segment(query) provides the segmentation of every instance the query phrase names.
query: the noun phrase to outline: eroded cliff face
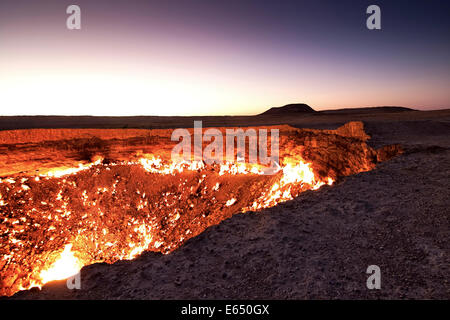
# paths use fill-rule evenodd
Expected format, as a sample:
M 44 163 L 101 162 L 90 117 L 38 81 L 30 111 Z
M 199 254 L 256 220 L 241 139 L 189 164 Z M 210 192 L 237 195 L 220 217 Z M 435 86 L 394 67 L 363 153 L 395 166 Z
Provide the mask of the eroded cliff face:
M 79 270 L 82 266 L 102 261 L 111 263 L 121 259 L 132 259 L 145 250 L 169 253 L 210 226 L 221 222 L 236 213 L 259 210 L 293 198 L 305 190 L 315 190 L 325 185 L 331 185 L 344 176 L 373 169 L 377 162 L 386 160 L 402 151 L 399 146 L 389 146 L 376 151 L 367 145 L 362 123 L 353 122 L 335 130 L 296 129 L 288 126 L 266 127 L 280 129 L 280 168 L 274 175 L 263 175 L 250 164 L 231 163 L 208 165 L 201 163 L 174 163 L 169 156 L 176 143 L 170 139 L 172 130 L 35 129 L 0 132 L 0 218 L 2 222 L 0 228 L 0 295 L 10 295 L 19 290 L 41 285 L 52 280 L 69 276 L 65 270 Z
M 16 130 L 0 131 L 0 177 L 13 176 L 19 174 L 35 175 L 44 174 L 52 170 L 77 167 L 81 164 L 88 164 L 102 158 L 103 162 L 131 161 L 138 160 L 145 154 L 153 155 L 167 161 L 176 142 L 170 140 L 173 130 L 168 129 L 30 129 L 28 130 Z M 378 152 L 367 146 L 366 141 L 370 138 L 364 131 L 362 122 L 350 122 L 335 130 L 297 129 L 286 125 L 280 126 L 255 127 L 255 129 L 267 129 L 276 128 L 280 130 L 280 155 L 282 159 L 289 155 L 298 156 L 301 149 L 310 154 L 318 148 L 325 149 L 320 153 L 333 161 L 340 157 L 344 167 L 350 168 L 351 164 L 347 163 L 343 157 L 355 152 L 357 157 L 365 161 L 365 157 L 361 157 L 361 152 L 377 157 Z M 389 157 L 387 150 L 392 149 L 391 153 L 396 154 L 399 146 L 385 147 L 381 152 L 384 159 Z M 217 128 L 224 133 L 226 129 L 235 129 L 237 128 Z M 366 161 L 369 167 L 373 161 Z M 188 129 L 192 134 L 194 129 Z

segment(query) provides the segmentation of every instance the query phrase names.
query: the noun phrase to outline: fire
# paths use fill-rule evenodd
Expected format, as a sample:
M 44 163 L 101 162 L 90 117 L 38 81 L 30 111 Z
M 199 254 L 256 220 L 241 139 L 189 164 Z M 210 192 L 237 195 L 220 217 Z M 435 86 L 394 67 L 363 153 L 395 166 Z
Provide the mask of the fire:
M 286 165 L 277 169 L 274 173 L 282 171 L 282 175 L 279 181 L 274 183 L 268 192 L 263 192 L 260 198 L 253 202 L 251 206 L 242 208 L 242 212 L 253 210 L 259 210 L 273 206 L 279 203 L 293 199 L 298 193 L 292 193 L 292 186 L 299 186 L 305 189 L 317 190 L 324 185 L 331 185 L 335 182 L 331 177 L 321 180 L 316 177 L 310 163 L 308 163 L 301 159 L 296 161 L 285 158 Z M 206 165 L 202 162 L 194 161 L 191 162 L 183 161 L 178 162 L 174 161 L 168 164 L 164 164 L 160 158 L 156 158 L 152 156 L 151 158 L 141 158 L 139 162 L 145 170 L 152 173 L 169 174 L 179 173 L 185 170 L 197 170 L 204 169 Z M 264 175 L 264 172 L 258 164 L 226 162 L 220 165 L 219 175 L 232 175 L 247 174 Z M 235 203 L 237 199 L 233 198 L 227 201 L 225 206 L 229 207 Z M 218 190 L 218 183 L 213 188 Z
M 326 131 L 281 126 L 279 163 L 266 166 L 242 162 L 247 158 L 236 154 L 239 161 L 209 164 L 202 161 L 171 160 L 171 131 L 87 130 L 36 131 L 30 142 L 29 131 L 6 133 L 1 140 L 8 146 L 27 142 L 37 147 L 10 148 L 1 168 L 0 189 L 0 295 L 7 295 L 36 286 L 40 287 L 47 282 L 72 276 L 84 266 L 100 262 L 113 263 L 119 260 L 134 259 L 146 250 L 167 254 L 182 246 L 187 240 L 200 234 L 207 228 L 229 218 L 235 213 L 261 210 L 295 198 L 302 192 L 333 184 L 337 178 L 373 169 L 379 159 L 387 159 L 396 152 L 396 148 L 387 149 L 380 153 L 366 145 L 366 136 L 357 124 Z M 44 140 L 59 141 L 58 138 L 71 143 L 57 148 L 43 144 Z M 87 155 L 92 161 L 79 164 Z M 88 137 L 96 137 L 93 145 Z M 50 155 L 41 159 L 45 151 Z M 61 135 L 54 137 L 56 131 Z
M 231 199 L 226 202 L 226 205 L 227 207 L 233 205 L 236 201 L 236 199 L 234 198 Z
M 78 167 L 72 168 L 55 169 L 51 170 L 42 176 L 51 177 L 55 177 L 57 178 L 62 177 L 66 175 L 75 174 L 81 171 L 87 170 L 91 168 L 96 165 L 99 165 L 102 161 L 104 159 L 97 159 L 96 161 L 85 165 L 81 164 L 80 163 Z M 38 176 L 34 179 L 38 179 L 35 181 L 40 181 Z
M 143 236 L 144 240 L 142 244 L 136 246 L 134 243 L 130 243 L 129 245 L 132 249 L 130 253 L 125 258 L 125 259 L 130 260 L 134 259 L 136 257 L 144 251 L 148 249 L 153 240 L 153 237 L 151 233 L 151 227 L 149 227 L 144 223 L 134 229 L 135 232 L 139 232 Z
M 292 194 L 292 188 L 298 186 L 307 189 L 316 190 L 326 184 L 331 185 L 335 182 L 331 177 L 327 177 L 326 182 L 317 179 L 315 176 L 310 164 L 300 160 L 298 163 L 294 165 L 290 163 L 286 164 L 282 169 L 283 174 L 279 182 L 274 183 L 268 192 L 263 192 L 262 196 L 258 199 L 249 207 L 244 209 L 243 211 L 256 210 L 273 206 L 279 203 L 294 199 L 293 198 L 298 194 Z
M 283 173 L 282 184 L 295 183 L 306 183 L 311 185 L 315 184 L 315 178 L 314 173 L 310 167 L 310 163 L 305 163 L 301 161 L 295 166 L 288 164 L 283 168 Z
M 190 161 L 192 162 L 184 161 L 173 161 L 169 164 L 163 163 L 162 159 L 153 157 L 151 158 L 140 158 L 137 163 L 141 164 L 143 168 L 147 171 L 152 173 L 165 174 L 171 174 L 180 173 L 185 170 L 189 170 L 193 171 L 198 170 L 204 168 L 204 163 L 200 161 Z
M 276 168 L 272 175 L 266 175 L 261 166 L 256 164 L 226 162 L 222 164 L 207 165 L 201 161 L 165 161 L 151 155 L 130 161 L 104 163 L 100 160 L 73 168 L 54 169 L 43 175 L 15 180 L 11 178 L 0 181 L 0 185 L 5 184 L 6 197 L 0 192 L 0 206 L 9 208 L 11 213 L 18 209 L 17 218 L 4 218 L 9 245 L 18 248 L 3 258 L 8 264 L 17 259 L 26 259 L 26 248 L 37 247 L 34 240 L 22 237 L 37 228 L 45 228 L 45 241 L 51 243 L 59 239 L 66 243 L 56 261 L 35 267 L 25 280 L 17 285 L 16 291 L 28 289 L 34 286 L 42 287 L 46 282 L 65 279 L 78 273 L 83 266 L 102 261 L 112 263 L 118 260 L 131 260 L 147 250 L 169 253 L 178 247 L 186 240 L 200 233 L 203 229 L 192 232 L 195 219 L 186 222 L 186 211 L 208 210 L 212 207 L 232 213 L 263 209 L 291 199 L 304 190 L 313 190 L 334 182 L 333 178 L 317 179 L 310 164 L 301 160 L 283 159 L 285 164 Z M 150 194 L 151 190 L 130 189 L 127 185 L 119 187 L 121 179 L 92 180 L 96 188 L 80 188 L 80 184 L 94 174 L 115 177 L 124 170 L 138 170 L 151 181 L 156 177 L 178 180 L 187 175 L 197 178 L 174 183 L 179 189 L 175 192 L 170 189 L 160 194 Z M 244 181 L 261 181 L 263 188 L 252 190 L 251 202 L 245 201 L 229 182 L 246 177 Z M 133 193 L 135 214 L 109 229 L 105 224 L 111 217 L 111 208 L 120 220 L 121 210 L 131 210 L 127 200 Z M 167 240 L 167 232 L 161 224 L 175 230 L 178 224 L 185 226 L 183 231 L 174 231 L 171 242 Z M 188 199 L 195 192 L 200 201 L 206 201 L 203 209 Z M 47 196 L 41 194 L 34 199 L 43 184 L 53 192 Z M 121 202 L 111 207 L 108 202 L 120 196 Z M 161 219 L 167 218 L 166 223 L 155 219 L 154 212 L 161 214 Z M 75 232 L 68 232 L 63 228 L 75 226 Z M 122 235 L 117 235 L 117 227 L 121 229 Z M 77 249 L 83 251 L 73 251 L 74 245 Z M 85 177 L 78 180 L 77 175 Z M 58 251 L 57 247 L 51 246 L 54 250 Z
M 65 279 L 74 275 L 79 272 L 83 265 L 74 255 L 75 254 L 71 251 L 72 247 L 72 244 L 67 244 L 64 249 L 59 258 L 47 269 L 40 272 L 40 277 L 42 281 L 42 284 L 55 280 L 60 280 Z

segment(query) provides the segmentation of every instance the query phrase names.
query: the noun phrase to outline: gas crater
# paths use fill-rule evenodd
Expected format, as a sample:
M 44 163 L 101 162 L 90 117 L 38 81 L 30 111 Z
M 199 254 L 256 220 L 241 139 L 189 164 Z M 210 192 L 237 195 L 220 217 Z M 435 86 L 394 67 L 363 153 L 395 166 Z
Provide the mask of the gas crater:
M 103 129 L 49 129 L 17 130 L 0 132 L 0 150 L 6 150 L 0 154 L 0 217 L 1 221 L 0 238 L 0 295 L 11 295 L 18 291 L 41 286 L 50 281 L 64 279 L 76 273 L 84 266 L 99 262 L 113 263 L 125 259 L 133 259 L 146 250 L 168 254 L 182 245 L 187 240 L 198 235 L 211 225 L 215 225 L 237 213 L 251 213 L 291 199 L 307 190 L 317 190 L 326 185 L 333 185 L 346 176 L 374 169 L 378 162 L 387 160 L 401 152 L 400 146 L 394 145 L 375 150 L 366 144 L 368 137 L 361 122 L 351 122 L 335 130 L 296 129 L 288 126 L 266 127 L 280 129 L 279 153 L 280 164 L 274 175 L 263 174 L 260 165 L 243 162 L 228 162 L 210 165 L 200 161 L 171 161 L 170 152 L 175 143 L 169 139 L 171 130 Z

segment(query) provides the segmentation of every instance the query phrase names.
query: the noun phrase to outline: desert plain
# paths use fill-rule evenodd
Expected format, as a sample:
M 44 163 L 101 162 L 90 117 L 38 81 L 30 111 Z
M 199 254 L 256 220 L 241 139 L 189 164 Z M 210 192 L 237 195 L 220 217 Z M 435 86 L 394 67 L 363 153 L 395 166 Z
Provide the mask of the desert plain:
M 224 220 L 212 225 L 168 254 L 145 251 L 132 260 L 120 260 L 113 263 L 96 263 L 81 268 L 81 290 L 68 290 L 65 280 L 49 282 L 40 290 L 36 288 L 17 292 L 11 299 L 450 299 L 449 277 L 450 183 L 450 110 L 422 111 L 393 107 L 349 109 L 316 112 L 290 107 L 255 116 L 191 117 L 67 117 L 48 116 L 20 117 L 0 117 L 0 130 L 37 129 L 122 129 L 126 130 L 191 128 L 194 120 L 202 120 L 204 127 L 290 126 L 298 129 L 335 130 L 351 121 L 362 123 L 364 131 L 370 138 L 365 141 L 370 148 L 380 149 L 393 145 L 400 145 L 402 152 L 377 163 L 373 169 L 342 177 L 332 185 L 302 192 L 293 199 L 262 210 L 231 214 Z M 369 290 L 366 286 L 368 265 L 379 265 L 381 272 L 381 290 Z M 11 136 L 11 141 L 4 135 L 0 145 L 2 160 L 16 151 L 22 142 Z M 91 150 L 104 147 L 93 143 L 86 152 L 74 155 L 77 161 L 95 160 L 96 153 Z M 3 160 L 0 170 L 4 176 L 19 173 L 20 168 Z M 59 140 L 46 139 L 49 146 Z M 45 163 L 50 158 L 48 154 L 42 154 Z

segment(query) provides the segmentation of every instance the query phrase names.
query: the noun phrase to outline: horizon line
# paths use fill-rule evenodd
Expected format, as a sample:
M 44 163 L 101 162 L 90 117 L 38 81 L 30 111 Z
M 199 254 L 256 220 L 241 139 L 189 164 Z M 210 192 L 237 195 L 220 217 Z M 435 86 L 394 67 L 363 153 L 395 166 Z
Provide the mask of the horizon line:
M 121 118 L 130 117 L 180 117 L 178 118 L 185 117 L 185 118 L 192 117 L 250 117 L 259 116 L 263 113 L 273 108 L 281 108 L 288 105 L 297 104 L 305 104 L 303 103 L 291 103 L 278 107 L 270 107 L 264 111 L 260 113 L 256 114 L 234 114 L 212 115 L 145 115 L 141 114 L 131 115 L 102 115 L 82 114 L 78 115 L 74 114 L 27 114 L 5 115 L 0 115 L 0 117 L 107 117 L 116 118 L 123 117 Z M 392 105 L 374 106 L 354 107 L 340 108 L 330 109 L 316 110 L 312 107 L 306 104 L 313 109 L 313 111 L 318 113 L 330 111 L 350 110 L 355 109 L 365 109 L 388 108 L 400 108 L 411 109 L 403 112 L 412 111 L 418 111 L 422 112 L 450 110 L 450 107 L 445 107 L 434 109 L 422 109 L 425 107 L 415 107 L 415 108 L 400 106 Z M 306 116 L 309 112 L 305 112 Z

